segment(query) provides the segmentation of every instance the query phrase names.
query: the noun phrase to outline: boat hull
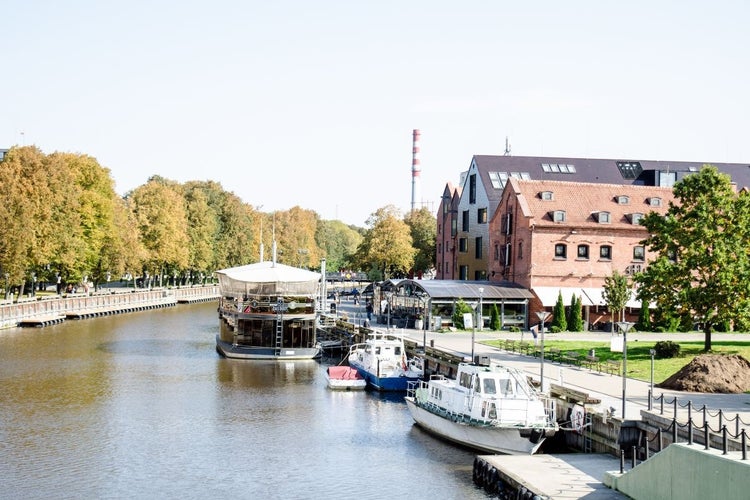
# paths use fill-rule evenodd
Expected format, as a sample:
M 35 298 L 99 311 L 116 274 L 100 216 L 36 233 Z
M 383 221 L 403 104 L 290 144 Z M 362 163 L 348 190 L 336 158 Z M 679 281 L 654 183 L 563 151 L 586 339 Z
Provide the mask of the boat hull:
M 366 380 L 367 385 L 374 389 L 379 391 L 398 392 L 406 392 L 409 386 L 410 382 L 417 382 L 421 380 L 421 376 L 410 376 L 404 375 L 388 377 L 380 377 L 376 374 L 369 371 L 363 366 L 350 359 L 350 365 L 357 370 L 362 377 Z
M 412 397 L 408 395 L 405 399 L 408 409 L 416 423 L 425 430 L 447 440 L 479 451 L 504 454 L 533 454 L 539 449 L 545 438 L 542 432 L 537 430 L 535 442 L 530 439 L 532 428 L 478 426 L 460 422 L 455 422 L 447 418 L 429 411 L 419 406 Z
M 226 358 L 256 360 L 300 360 L 313 359 L 320 356 L 320 347 L 308 348 L 285 348 L 259 347 L 240 345 L 234 345 L 221 339 L 220 335 L 216 335 L 216 348 L 219 353 Z
M 363 390 L 366 388 L 366 380 L 360 376 L 357 370 L 349 367 L 335 367 L 334 371 L 330 366 L 326 371 L 327 384 L 330 390 L 350 391 Z

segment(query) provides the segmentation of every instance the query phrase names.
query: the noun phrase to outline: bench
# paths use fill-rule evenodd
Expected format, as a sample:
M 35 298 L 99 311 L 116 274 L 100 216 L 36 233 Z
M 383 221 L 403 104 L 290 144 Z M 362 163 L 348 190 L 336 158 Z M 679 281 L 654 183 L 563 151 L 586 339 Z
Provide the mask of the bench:
M 599 370 L 600 359 L 596 356 L 588 355 L 583 359 L 581 361 L 581 365 L 587 368 L 591 369 L 596 368 L 598 372 Z
M 561 356 L 560 361 L 561 363 L 564 362 L 578 366 L 580 366 L 581 360 L 581 354 L 576 351 L 569 351 Z
M 606 362 L 602 364 L 602 370 L 612 375 L 619 375 L 620 371 L 620 361 L 611 359 L 606 361 Z

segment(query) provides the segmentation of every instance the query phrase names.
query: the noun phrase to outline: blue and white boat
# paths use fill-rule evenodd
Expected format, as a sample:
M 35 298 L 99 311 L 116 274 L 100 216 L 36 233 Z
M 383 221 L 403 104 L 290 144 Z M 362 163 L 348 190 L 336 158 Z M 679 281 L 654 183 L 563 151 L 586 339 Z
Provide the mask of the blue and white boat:
M 423 368 L 421 359 L 417 358 L 407 359 L 403 337 L 387 333 L 372 333 L 365 342 L 351 346 L 348 358 L 349 365 L 357 370 L 365 379 L 369 387 L 381 391 L 406 391 L 410 382 L 417 382 L 423 378 Z

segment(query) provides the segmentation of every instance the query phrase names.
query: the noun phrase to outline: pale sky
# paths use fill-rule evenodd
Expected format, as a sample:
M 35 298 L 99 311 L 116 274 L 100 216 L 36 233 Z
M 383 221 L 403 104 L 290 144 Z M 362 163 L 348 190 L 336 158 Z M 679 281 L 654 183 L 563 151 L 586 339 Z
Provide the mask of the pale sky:
M 390 203 L 405 211 L 410 208 L 412 129 L 421 129 L 422 201 L 434 211 L 447 181 L 456 184 L 474 154 L 502 155 L 507 135 L 514 155 L 750 163 L 750 28 L 750 1 L 510 1 L 376 0 L 170 1 L 0 0 L 0 96 L 0 148 L 34 144 L 46 153 L 61 151 L 89 154 L 110 170 L 121 195 L 157 174 L 176 181 L 213 180 L 266 213 L 298 205 L 322 216 L 363 227 L 369 214 Z

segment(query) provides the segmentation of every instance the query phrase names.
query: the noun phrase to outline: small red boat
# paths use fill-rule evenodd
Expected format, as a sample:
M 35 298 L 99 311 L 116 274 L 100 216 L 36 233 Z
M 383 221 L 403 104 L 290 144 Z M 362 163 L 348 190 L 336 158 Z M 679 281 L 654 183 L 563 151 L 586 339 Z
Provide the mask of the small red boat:
M 326 371 L 326 376 L 329 389 L 338 390 L 364 390 L 366 386 L 366 380 L 359 374 L 357 370 L 349 366 L 329 366 Z

